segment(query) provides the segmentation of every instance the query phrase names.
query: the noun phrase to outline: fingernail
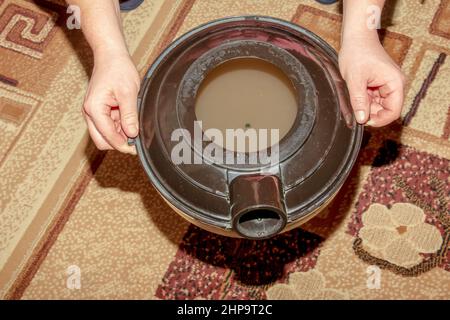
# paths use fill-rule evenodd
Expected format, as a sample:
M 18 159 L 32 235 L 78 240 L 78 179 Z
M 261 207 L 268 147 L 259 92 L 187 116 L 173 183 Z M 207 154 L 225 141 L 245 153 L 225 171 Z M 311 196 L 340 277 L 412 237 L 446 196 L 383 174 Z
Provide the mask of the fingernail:
M 356 112 L 356 117 L 359 123 L 360 122 L 364 122 L 365 118 L 365 112 L 363 110 L 359 110 L 357 111 Z
M 138 131 L 138 127 L 137 124 L 133 124 L 135 125 L 130 125 L 129 128 L 131 134 L 133 135 L 137 135 Z
M 375 124 L 376 123 L 372 120 L 369 120 L 367 123 L 368 126 L 374 126 Z

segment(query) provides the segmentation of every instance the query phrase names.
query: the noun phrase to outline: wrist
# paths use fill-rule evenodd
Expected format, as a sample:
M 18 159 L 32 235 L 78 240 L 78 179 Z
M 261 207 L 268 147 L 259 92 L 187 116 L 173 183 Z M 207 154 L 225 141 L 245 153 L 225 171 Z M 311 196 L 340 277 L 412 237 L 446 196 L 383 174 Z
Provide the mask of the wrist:
M 342 33 L 342 42 L 349 43 L 354 41 L 374 43 L 379 43 L 379 39 L 377 30 L 380 26 L 381 16 L 382 9 L 384 5 L 384 0 L 344 0 Z
M 109 60 L 112 58 L 122 57 L 123 58 L 130 58 L 130 56 L 125 44 L 119 44 L 115 43 L 107 44 L 109 43 L 104 43 L 102 44 L 97 46 L 93 48 L 94 58 L 95 61 L 102 61 Z
M 379 36 L 377 30 L 356 30 L 354 29 L 347 32 L 344 30 L 342 34 L 342 38 L 341 43 L 342 46 L 349 44 L 358 43 L 363 43 L 366 45 L 380 45 L 380 41 Z

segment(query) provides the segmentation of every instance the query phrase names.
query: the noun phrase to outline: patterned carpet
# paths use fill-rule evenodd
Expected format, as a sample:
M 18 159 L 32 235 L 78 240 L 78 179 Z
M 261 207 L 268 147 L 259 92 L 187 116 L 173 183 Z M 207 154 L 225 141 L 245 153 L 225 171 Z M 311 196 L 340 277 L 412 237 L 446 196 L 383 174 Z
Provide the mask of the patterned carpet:
M 276 299 L 450 299 L 449 211 L 450 205 L 450 55 L 450 0 L 409 0 L 389 1 L 380 34 L 389 53 L 402 67 L 408 78 L 406 101 L 402 119 L 388 128 L 366 130 L 363 149 L 349 180 L 331 205 L 303 228 L 260 242 L 224 238 L 193 227 L 173 213 L 151 186 L 136 157 L 110 152 L 98 152 L 90 143 L 80 109 L 92 65 L 91 53 L 80 31 L 66 29 L 67 13 L 62 1 L 0 0 L 0 297 L 7 299 Z M 199 24 L 223 16 L 246 14 L 270 15 L 292 21 L 313 30 L 337 48 L 339 41 L 341 18 L 338 5 L 324 6 L 313 1 L 285 0 L 214 1 L 210 0 L 146 0 L 140 9 L 123 15 L 126 38 L 135 62 L 142 76 L 160 51 L 176 37 Z M 71 286 L 74 274 L 79 281 Z

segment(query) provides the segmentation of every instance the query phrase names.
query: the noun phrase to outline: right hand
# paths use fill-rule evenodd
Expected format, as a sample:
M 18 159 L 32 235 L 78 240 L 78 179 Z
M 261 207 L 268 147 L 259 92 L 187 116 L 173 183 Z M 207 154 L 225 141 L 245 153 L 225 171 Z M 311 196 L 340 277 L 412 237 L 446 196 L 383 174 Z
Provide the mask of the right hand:
M 354 37 L 349 40 L 344 40 L 339 55 L 339 64 L 341 73 L 347 84 L 349 91 L 352 106 L 358 123 L 376 127 L 386 126 L 400 117 L 404 100 L 404 96 L 405 78 L 401 70 L 385 51 L 378 39 L 378 35 L 371 37 Z
M 380 25 L 382 9 L 386 0 L 343 0 L 343 17 L 341 47 L 339 54 L 339 66 L 342 76 L 346 81 L 355 117 L 358 123 L 374 127 L 383 127 L 398 119 L 401 115 L 405 95 L 404 91 L 406 80 L 400 68 L 387 53 L 380 42 L 379 35 L 377 29 Z
M 136 150 L 134 146 L 129 146 L 127 142 L 128 138 L 133 138 L 137 136 L 139 131 L 137 109 L 137 97 L 140 86 L 140 79 L 137 71 L 128 53 L 118 53 L 96 54 L 93 72 L 84 102 L 83 109 L 83 114 L 86 120 L 91 137 L 98 149 L 103 150 L 114 149 L 124 153 L 136 154 Z

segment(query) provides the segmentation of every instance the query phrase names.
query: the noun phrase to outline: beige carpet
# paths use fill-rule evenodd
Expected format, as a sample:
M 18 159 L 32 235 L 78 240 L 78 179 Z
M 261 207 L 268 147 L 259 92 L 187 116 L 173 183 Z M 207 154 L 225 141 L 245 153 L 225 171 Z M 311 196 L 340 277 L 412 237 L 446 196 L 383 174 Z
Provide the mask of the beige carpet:
M 383 43 L 390 54 L 402 67 L 408 78 L 407 96 L 402 120 L 386 129 L 367 130 L 363 150 L 350 178 L 337 198 L 323 213 L 302 228 L 266 241 L 257 242 L 223 238 L 191 226 L 171 211 L 151 186 L 136 157 L 123 155 L 116 152 L 97 152 L 90 143 L 80 109 L 92 65 L 91 53 L 79 31 L 69 31 L 65 26 L 67 15 L 62 1 L 0 0 L 0 297 L 12 299 L 186 299 L 291 299 L 337 298 L 342 299 L 450 299 L 449 213 L 450 209 L 450 57 L 450 0 L 392 0 L 383 21 Z M 210 0 L 146 0 L 138 10 L 123 15 L 125 34 L 135 62 L 142 76 L 160 51 L 177 36 L 201 23 L 224 16 L 247 14 L 269 15 L 292 21 L 313 30 L 337 48 L 341 21 L 338 5 L 324 6 L 313 1 L 285 0 L 214 1 Z

